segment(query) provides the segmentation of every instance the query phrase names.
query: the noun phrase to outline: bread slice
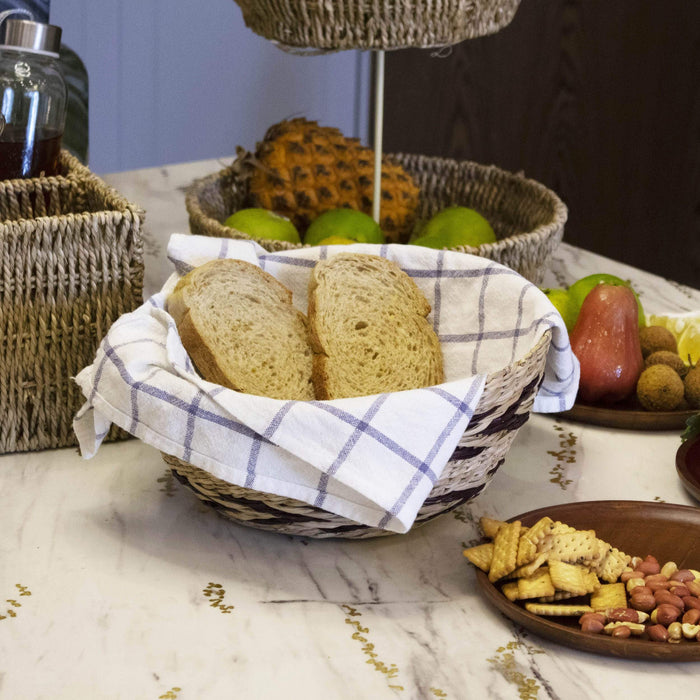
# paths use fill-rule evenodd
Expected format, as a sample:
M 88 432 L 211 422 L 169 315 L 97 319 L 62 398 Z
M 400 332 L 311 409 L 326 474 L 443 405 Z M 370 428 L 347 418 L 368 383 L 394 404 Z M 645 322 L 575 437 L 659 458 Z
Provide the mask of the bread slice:
M 174 317 L 184 347 L 203 378 L 240 392 L 281 399 L 309 400 L 314 398 L 312 379 L 312 353 L 309 342 L 307 318 L 293 306 L 291 292 L 271 275 L 251 263 L 230 259 L 217 259 L 195 268 L 179 280 L 167 303 L 168 312 Z
M 411 278 L 393 262 L 377 256 L 355 253 L 340 253 L 315 265 L 309 283 L 309 304 L 308 311 L 311 342 L 314 351 L 313 380 L 317 399 L 331 399 L 405 390 L 437 384 L 444 380 L 442 353 L 438 338 L 427 318 L 431 307 Z

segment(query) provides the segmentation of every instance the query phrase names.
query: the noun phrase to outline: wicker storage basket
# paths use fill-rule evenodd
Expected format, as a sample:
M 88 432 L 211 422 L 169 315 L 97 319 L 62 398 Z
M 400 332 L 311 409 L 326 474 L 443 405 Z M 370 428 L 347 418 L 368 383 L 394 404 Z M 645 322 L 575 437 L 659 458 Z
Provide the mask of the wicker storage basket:
M 492 223 L 498 242 L 477 247 L 460 247 L 453 249 L 489 258 L 510 267 L 535 284 L 541 284 L 550 256 L 562 240 L 568 212 L 566 207 L 556 194 L 538 182 L 493 166 L 481 165 L 473 162 L 418 155 L 399 154 L 391 156 L 403 165 L 414 177 L 421 190 L 420 217 L 426 218 L 450 204 L 469 206 L 481 212 Z M 185 196 L 191 231 L 196 234 L 223 237 L 248 237 L 221 223 L 233 212 L 248 205 L 247 180 L 241 166 L 247 154 L 241 154 L 231 165 L 218 172 L 192 183 Z M 298 244 L 258 239 L 258 244 L 271 251 L 299 248 Z
M 0 253 L 3 268 L 0 284 L 0 452 L 7 453 L 60 447 L 77 444 L 72 428 L 73 417 L 85 399 L 71 377 L 93 360 L 98 344 L 116 318 L 142 304 L 143 270 L 141 231 L 145 215 L 65 151 L 60 158 L 61 174 L 54 177 L 0 181 Z M 109 440 L 128 435 L 115 428 L 110 432 Z
M 242 11 L 245 23 L 255 33 L 288 49 L 315 49 L 319 51 L 333 51 L 349 49 L 380 49 L 389 50 L 409 47 L 424 48 L 449 46 L 464 40 L 494 33 L 510 23 L 521 0 L 388 0 L 236 0 Z
M 502 463 L 519 428 L 528 420 L 534 399 L 543 377 L 551 336 L 548 330 L 523 359 L 489 376 L 475 413 L 450 460 L 418 513 L 414 528 L 475 498 L 490 481 Z M 248 489 L 224 481 L 175 457 L 162 453 L 163 458 L 176 478 L 221 515 L 242 525 L 280 533 L 318 538 L 367 538 L 393 534 L 382 529 L 366 526 L 299 501 Z

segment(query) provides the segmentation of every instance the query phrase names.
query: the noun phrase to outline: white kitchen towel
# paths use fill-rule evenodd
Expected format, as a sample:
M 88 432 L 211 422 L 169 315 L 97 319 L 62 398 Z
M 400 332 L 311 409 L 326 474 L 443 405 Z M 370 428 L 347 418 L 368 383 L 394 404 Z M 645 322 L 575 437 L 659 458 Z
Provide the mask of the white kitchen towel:
M 540 290 L 509 268 L 477 256 L 404 245 L 354 245 L 352 251 L 381 255 L 395 261 L 412 277 L 432 306 L 431 318 L 443 349 L 446 379 L 442 385 L 402 392 L 329 401 L 285 401 L 239 393 L 206 381 L 197 374 L 181 342 L 174 321 L 167 312 L 167 298 L 180 276 L 210 259 L 232 257 L 258 264 L 288 287 L 298 308 L 306 311 L 308 276 L 316 261 L 347 250 L 347 246 L 328 246 L 269 253 L 253 242 L 176 234 L 172 235 L 167 252 L 175 271 L 161 291 L 133 312 L 119 317 L 101 343 L 93 363 L 75 377 L 87 400 L 73 423 L 83 457 L 95 455 L 112 422 L 158 449 L 205 470 L 223 480 L 247 488 L 293 498 L 367 525 L 397 532 L 407 532 L 470 421 L 484 388 L 486 376 L 524 357 L 547 329 L 553 330 L 544 379 L 534 403 L 534 411 L 555 412 L 572 407 L 578 386 L 579 369 L 560 315 Z

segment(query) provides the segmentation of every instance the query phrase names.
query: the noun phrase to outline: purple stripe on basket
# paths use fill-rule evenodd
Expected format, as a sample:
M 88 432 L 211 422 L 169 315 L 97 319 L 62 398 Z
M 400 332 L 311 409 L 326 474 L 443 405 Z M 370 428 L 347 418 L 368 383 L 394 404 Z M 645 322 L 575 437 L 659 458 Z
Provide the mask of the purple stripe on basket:
M 201 392 L 197 392 L 191 403 L 191 407 L 188 411 L 184 441 L 184 450 L 182 458 L 184 461 L 189 462 L 192 451 L 192 440 L 194 436 L 195 428 L 195 420 L 201 399 L 203 395 Z
M 314 503 L 315 506 L 321 508 L 327 495 L 327 487 L 330 477 L 334 475 L 346 460 L 352 449 L 360 438 L 367 430 L 369 426 L 368 422 L 375 416 L 381 406 L 389 396 L 385 394 L 378 397 L 371 405 L 362 418 L 355 425 L 355 429 L 343 446 L 338 455 L 327 471 L 322 474 L 319 480 L 317 487 L 319 492 Z
M 400 457 L 410 465 L 426 474 L 431 478 L 436 477 L 428 464 L 427 464 L 371 425 L 367 425 L 363 427 L 365 435 L 375 440 L 388 450 Z M 316 406 L 330 413 L 346 423 L 354 427 L 360 422 L 360 419 L 348 413 L 326 403 L 322 402 L 314 402 Z
M 456 406 L 456 410 L 431 449 L 426 459 L 428 461 L 432 461 L 452 431 L 463 415 L 467 414 L 470 421 L 475 411 L 471 404 L 475 397 L 479 383 L 473 382 L 465 399 L 461 400 L 439 388 L 430 388 L 432 392 L 444 398 Z M 405 505 L 408 498 L 413 492 L 423 477 L 422 473 L 416 472 L 392 507 L 383 517 L 377 526 L 384 529 L 392 516 L 396 516 Z M 430 484 L 434 484 L 437 479 L 434 474 Z

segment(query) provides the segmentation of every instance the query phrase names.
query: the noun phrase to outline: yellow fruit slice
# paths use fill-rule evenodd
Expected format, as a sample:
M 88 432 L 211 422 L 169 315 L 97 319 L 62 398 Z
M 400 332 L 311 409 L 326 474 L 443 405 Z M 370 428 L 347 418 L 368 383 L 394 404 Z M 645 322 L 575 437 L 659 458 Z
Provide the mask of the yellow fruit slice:
M 678 353 L 686 363 L 696 364 L 700 359 L 700 311 L 661 315 L 650 315 L 647 320 L 649 325 L 656 325 L 664 327 L 673 333 L 676 338 L 678 347 Z
M 678 353 L 683 360 L 688 364 L 694 365 L 700 361 L 700 325 L 688 325 L 681 335 L 678 339 Z

